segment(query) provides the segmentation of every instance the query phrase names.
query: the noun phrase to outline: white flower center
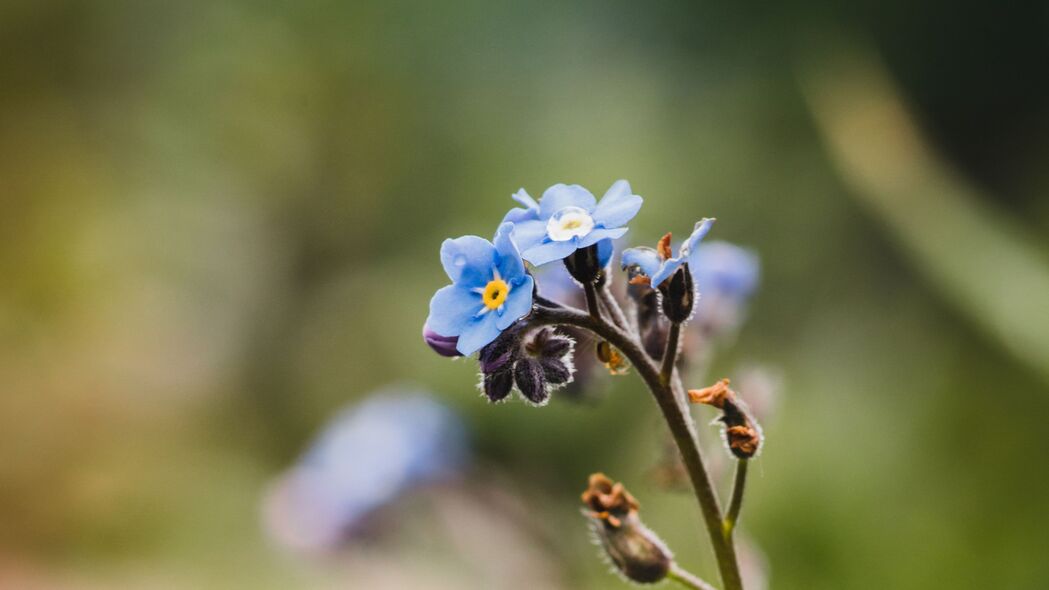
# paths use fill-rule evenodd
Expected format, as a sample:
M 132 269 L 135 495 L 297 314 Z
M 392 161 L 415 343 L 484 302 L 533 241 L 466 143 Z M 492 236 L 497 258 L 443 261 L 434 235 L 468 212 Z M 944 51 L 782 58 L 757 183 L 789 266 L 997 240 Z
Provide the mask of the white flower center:
M 584 236 L 591 232 L 594 226 L 594 221 L 587 211 L 578 207 L 570 206 L 561 209 L 550 218 L 547 225 L 547 234 L 553 241 L 566 241 L 578 236 Z

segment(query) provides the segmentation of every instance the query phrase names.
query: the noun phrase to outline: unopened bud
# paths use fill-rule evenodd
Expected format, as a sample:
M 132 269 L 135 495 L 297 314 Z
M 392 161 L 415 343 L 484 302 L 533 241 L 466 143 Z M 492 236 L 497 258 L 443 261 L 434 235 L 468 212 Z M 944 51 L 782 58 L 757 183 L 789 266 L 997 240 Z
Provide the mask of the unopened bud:
M 692 314 L 695 298 L 695 290 L 693 280 L 687 264 L 685 264 L 674 272 L 670 277 L 660 285 L 659 289 L 662 295 L 662 304 L 663 312 L 670 321 L 677 324 L 687 321 Z
M 588 488 L 582 495 L 582 499 L 587 508 L 584 513 L 590 520 L 594 533 L 611 562 L 624 577 L 634 582 L 645 584 L 657 583 L 665 578 L 673 564 L 673 555 L 659 537 L 642 523 L 638 515 L 639 504 L 620 483 L 614 483 L 603 474 L 597 473 L 590 476 Z
M 458 357 L 463 355 L 457 349 L 458 337 L 454 337 L 443 336 L 431 330 L 428 326 L 424 326 L 423 331 L 423 338 L 427 345 L 441 356 L 450 357 Z

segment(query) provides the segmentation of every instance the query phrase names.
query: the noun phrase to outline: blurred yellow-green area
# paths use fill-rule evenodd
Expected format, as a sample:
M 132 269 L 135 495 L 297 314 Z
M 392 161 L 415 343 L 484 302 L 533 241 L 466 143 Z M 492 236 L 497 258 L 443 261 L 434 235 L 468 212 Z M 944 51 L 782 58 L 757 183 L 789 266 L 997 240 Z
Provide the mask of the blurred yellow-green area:
M 490 236 L 520 186 L 536 196 L 554 182 L 580 183 L 598 194 L 623 177 L 646 199 L 629 239 L 647 245 L 668 230 L 683 236 L 701 216 L 718 217 L 712 237 L 751 247 L 762 257 L 762 284 L 738 337 L 720 343 L 711 369 L 688 386 L 760 366 L 780 383 L 763 453 L 752 469 L 742 520 L 750 560 L 761 563 L 771 589 L 1049 588 L 1049 428 L 1049 11 L 1040 2 L 965 7 L 945 2 L 800 3 L 369 1 L 299 3 L 18 0 L 0 5 L 0 587 L 13 589 L 250 588 L 626 588 L 599 558 L 578 508 L 588 473 L 601 470 L 624 482 L 641 501 L 645 522 L 664 537 L 685 567 L 716 581 L 716 571 L 694 499 L 657 482 L 665 428 L 636 375 L 599 378 L 585 402 L 487 404 L 476 390 L 476 365 L 437 357 L 419 337 L 431 293 L 448 282 L 437 259 L 441 240 L 465 234 Z M 391 384 L 429 391 L 463 418 L 472 440 L 472 466 L 462 480 L 401 497 L 367 534 L 324 556 L 299 554 L 274 541 L 263 521 L 266 492 L 339 409 Z M 700 426 L 714 442 L 713 414 L 696 411 Z M 724 450 L 712 444 L 706 455 L 722 465 Z

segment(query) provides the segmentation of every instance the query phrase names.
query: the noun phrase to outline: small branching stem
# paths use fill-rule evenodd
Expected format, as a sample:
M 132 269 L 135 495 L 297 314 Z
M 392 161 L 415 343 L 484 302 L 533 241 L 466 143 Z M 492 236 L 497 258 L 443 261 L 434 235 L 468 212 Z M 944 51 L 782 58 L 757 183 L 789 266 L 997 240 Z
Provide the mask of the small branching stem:
M 672 322 L 669 328 L 661 365 L 660 376 L 661 383 L 665 386 L 669 385 L 675 369 L 679 346 L 681 324 Z
M 697 576 L 680 567 L 676 563 L 671 566 L 671 568 L 667 575 L 668 578 L 687 588 L 695 590 L 716 590 L 713 586 L 701 579 Z
M 586 299 L 587 309 L 591 316 L 597 320 L 601 320 L 601 312 L 598 304 L 597 287 L 592 283 L 585 283 L 583 286 Z
M 606 278 L 603 285 L 598 292 L 601 300 L 616 326 L 624 330 L 628 329 L 628 322 L 625 314 L 618 302 L 611 292 L 610 284 L 610 280 Z
M 749 461 L 746 459 L 739 459 L 737 463 L 731 499 L 730 504 L 723 522 L 723 533 L 727 542 L 731 543 L 733 531 L 738 521 L 743 501 L 746 482 L 748 465 Z
M 706 470 L 697 441 L 694 424 L 678 380 L 669 378 L 664 382 L 658 369 L 635 337 L 598 316 L 567 307 L 551 308 L 541 306 L 536 308 L 530 319 L 533 325 L 570 325 L 590 331 L 619 349 L 630 361 L 653 395 L 673 436 L 692 484 L 715 555 L 724 590 L 743 590 L 734 546 L 724 534 L 722 512 L 710 478 Z M 588 289 L 588 304 L 595 289 L 591 284 Z

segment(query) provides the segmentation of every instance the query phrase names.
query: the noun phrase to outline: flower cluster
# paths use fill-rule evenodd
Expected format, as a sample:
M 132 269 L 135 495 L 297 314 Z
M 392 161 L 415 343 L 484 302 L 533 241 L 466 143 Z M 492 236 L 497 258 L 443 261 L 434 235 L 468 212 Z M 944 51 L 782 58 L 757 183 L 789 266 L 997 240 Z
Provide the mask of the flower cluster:
M 731 500 L 723 512 L 701 455 L 691 414 L 679 403 L 684 397 L 682 371 L 689 367 L 682 357 L 709 358 L 707 342 L 735 332 L 758 281 L 759 269 L 756 257 L 741 248 L 722 243 L 700 244 L 713 227 L 714 218 L 703 217 L 676 251 L 667 232 L 654 248 L 636 247 L 623 250 L 619 263 L 627 278 L 625 288 L 616 285 L 610 270 L 615 253 L 615 240 L 622 239 L 643 203 L 625 180 L 616 181 L 600 200 L 580 185 L 554 184 L 537 201 L 522 189 L 512 196 L 519 205 L 505 214 L 492 241 L 472 235 L 444 241 L 440 258 L 451 283 L 434 294 L 423 330 L 424 341 L 440 355 L 451 357 L 477 355 L 483 393 L 491 403 L 505 401 L 515 390 L 532 405 L 545 405 L 554 389 L 585 379 L 589 370 L 576 374 L 576 366 L 591 369 L 602 363 L 612 375 L 637 373 L 658 402 L 680 456 L 692 458 L 673 472 L 687 475 L 702 508 L 725 590 L 742 590 L 743 586 L 732 543 L 742 504 L 748 460 L 756 456 L 763 443 L 759 425 L 725 379 L 712 387 L 687 392 L 691 402 L 718 407 L 727 449 L 738 461 Z M 638 503 L 622 486 L 596 473 L 583 496 L 587 515 L 607 557 L 628 581 L 653 584 L 669 577 L 690 587 L 708 589 L 712 586 L 680 568 L 663 542 L 638 520 Z M 700 290 L 713 295 L 706 303 L 700 297 Z M 560 261 L 556 269 L 539 268 Z

